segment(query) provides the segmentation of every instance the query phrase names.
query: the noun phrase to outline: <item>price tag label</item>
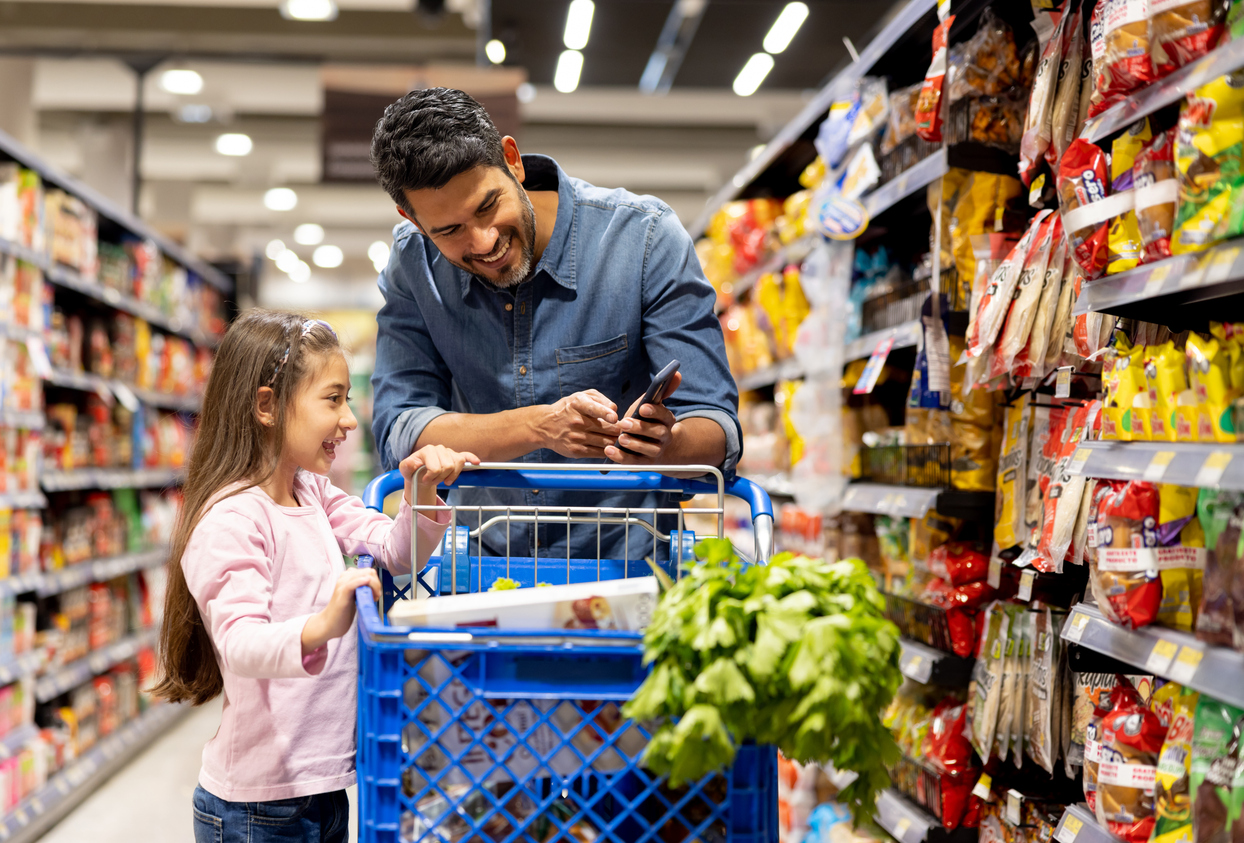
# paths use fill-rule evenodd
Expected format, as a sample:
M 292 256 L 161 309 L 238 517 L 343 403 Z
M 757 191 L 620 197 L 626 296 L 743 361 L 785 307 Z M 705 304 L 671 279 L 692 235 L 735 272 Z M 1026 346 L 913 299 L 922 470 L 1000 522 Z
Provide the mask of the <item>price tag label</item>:
M 1154 645 L 1146 662 L 1146 671 L 1163 675 L 1167 672 L 1179 649 L 1177 643 L 1164 639 L 1159 639 Z
M 899 841 L 903 841 L 907 832 L 911 825 L 911 821 L 906 818 L 900 818 L 895 825 L 894 835 Z
M 1078 475 L 1082 473 L 1086 464 L 1092 453 L 1092 450 L 1088 448 L 1078 448 L 1073 455 L 1072 459 L 1068 465 L 1068 471 L 1073 475 Z
M 1193 647 L 1183 646 L 1169 670 L 1169 677 L 1177 683 L 1186 685 L 1191 681 L 1203 658 L 1203 652 Z
M 1054 837 L 1061 843 L 1074 843 L 1083 826 L 1083 822 L 1070 814 L 1066 814 L 1060 827 Z
M 1240 247 L 1233 247 L 1215 251 L 1210 257 L 1203 277 L 1206 283 L 1218 283 L 1229 280 L 1233 266 L 1240 252 Z
M 1170 273 L 1170 268 L 1169 264 L 1162 264 L 1153 268 L 1146 279 L 1144 287 L 1143 294 L 1146 298 L 1151 298 L 1159 295 Z
M 1013 826 L 1018 826 L 1022 825 L 1022 795 L 1014 789 L 1009 789 L 1006 795 L 1006 820 Z
M 1035 178 L 1032 183 L 1029 194 L 1029 203 L 1031 207 L 1040 209 L 1042 207 L 1041 198 L 1041 194 L 1045 184 L 1045 174 L 1043 173 Z
M 917 654 L 909 658 L 903 665 L 903 672 L 912 679 L 919 679 L 918 672 L 923 660 L 921 655 Z
M 1071 621 L 1064 634 L 1063 639 L 1073 643 L 1077 643 L 1081 640 L 1084 630 L 1087 626 L 1090 619 L 1088 615 L 1080 613 L 1075 613 L 1072 617 Z
M 1143 479 L 1148 482 L 1157 483 L 1161 481 L 1166 472 L 1168 466 L 1173 460 L 1175 456 L 1175 451 L 1159 451 L 1154 454 L 1145 470 L 1143 474 Z
M 56 789 L 61 796 L 64 796 L 68 794 L 71 788 L 69 783 L 64 777 L 57 777 L 55 784 Z
M 133 391 L 127 385 L 120 383 L 113 383 L 112 389 L 117 399 L 125 409 L 132 413 L 137 412 L 140 406 L 139 400 Z
M 29 337 L 26 342 L 26 347 L 36 372 L 41 378 L 50 379 L 53 374 L 53 367 L 48 353 L 42 339 L 38 337 Z
M 1020 582 L 1017 594 L 1018 599 L 1026 602 L 1031 600 L 1032 595 L 1032 591 L 1036 576 L 1036 571 L 1031 568 L 1027 568 L 1021 573 Z
M 987 579 L 988 585 L 995 589 L 1000 587 L 1001 576 L 1003 565 L 1003 560 L 999 557 L 991 557 L 989 565 Z
M 870 394 L 875 387 L 890 351 L 894 344 L 894 336 L 891 335 L 880 341 L 873 351 L 853 391 L 854 394 Z
M 1066 398 L 1070 398 L 1070 390 L 1072 367 L 1068 366 L 1058 368 L 1057 371 L 1055 385 L 1055 397 Z
M 1202 284 L 1206 268 L 1208 262 L 1202 259 L 1189 268 L 1187 272 L 1179 279 L 1178 286 L 1178 290 L 1183 290 L 1198 287 Z
M 1200 487 L 1209 487 L 1216 486 L 1220 481 L 1224 472 L 1232 459 L 1232 453 L 1225 451 L 1213 451 L 1205 460 L 1195 478 L 1193 485 Z

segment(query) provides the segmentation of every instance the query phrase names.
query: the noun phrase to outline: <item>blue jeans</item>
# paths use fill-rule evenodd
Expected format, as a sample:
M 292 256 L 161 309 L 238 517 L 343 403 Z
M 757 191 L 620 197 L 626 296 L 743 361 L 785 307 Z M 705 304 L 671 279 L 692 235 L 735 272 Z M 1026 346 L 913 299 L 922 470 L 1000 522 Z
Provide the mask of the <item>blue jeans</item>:
M 349 807 L 346 792 L 342 790 L 296 798 L 263 802 L 227 802 L 197 786 L 193 798 L 194 832 L 195 843 L 322 843 L 346 843 L 348 835 Z

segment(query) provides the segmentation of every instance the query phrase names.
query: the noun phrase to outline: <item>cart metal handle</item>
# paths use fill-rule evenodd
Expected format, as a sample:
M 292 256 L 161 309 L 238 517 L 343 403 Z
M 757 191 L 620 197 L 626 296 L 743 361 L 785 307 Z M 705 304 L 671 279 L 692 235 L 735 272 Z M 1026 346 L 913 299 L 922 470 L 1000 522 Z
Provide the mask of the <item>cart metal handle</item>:
M 477 487 L 585 491 L 660 491 L 677 494 L 727 494 L 747 502 L 750 508 L 756 541 L 756 560 L 762 563 L 768 560 L 773 548 L 773 509 L 768 494 L 758 485 L 740 476 L 725 482 L 716 468 L 695 466 L 657 466 L 650 469 L 636 470 L 611 464 L 535 465 L 524 463 L 484 463 L 478 466 L 468 466 L 450 488 Z M 374 478 L 364 490 L 363 501 L 368 508 L 381 512 L 385 497 L 404 488 L 405 481 L 398 469 Z M 668 476 L 658 470 L 676 472 L 699 468 L 715 473 L 721 484 Z

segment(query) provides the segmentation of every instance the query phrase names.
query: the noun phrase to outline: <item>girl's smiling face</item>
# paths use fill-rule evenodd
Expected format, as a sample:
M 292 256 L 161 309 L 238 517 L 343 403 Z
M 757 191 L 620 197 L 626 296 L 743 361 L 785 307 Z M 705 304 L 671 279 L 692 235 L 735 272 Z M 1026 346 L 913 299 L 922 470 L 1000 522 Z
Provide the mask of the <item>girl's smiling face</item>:
M 343 355 L 337 353 L 326 356 L 319 364 L 316 370 L 301 387 L 292 407 L 285 433 L 282 461 L 323 476 L 328 473 L 334 459 L 336 446 L 345 440 L 348 432 L 357 428 L 357 421 L 347 402 L 349 391 L 349 369 Z

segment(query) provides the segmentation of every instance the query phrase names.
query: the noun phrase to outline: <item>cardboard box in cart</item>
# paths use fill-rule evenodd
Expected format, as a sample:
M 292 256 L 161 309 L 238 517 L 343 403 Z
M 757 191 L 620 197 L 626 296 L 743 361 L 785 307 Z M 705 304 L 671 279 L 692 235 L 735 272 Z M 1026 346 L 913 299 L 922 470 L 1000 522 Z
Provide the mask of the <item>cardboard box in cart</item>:
M 414 723 L 406 727 L 408 752 L 417 756 L 416 764 L 432 777 L 456 758 L 474 776 L 486 776 L 489 783 L 528 775 L 539 767 L 544 776 L 550 766 L 555 773 L 570 775 L 583 768 L 582 761 L 541 718 L 551 710 L 550 722 L 565 735 L 574 733 L 570 743 L 585 757 L 591 757 L 622 725 L 624 718 L 614 701 L 520 700 L 490 699 L 487 704 L 477 698 L 429 748 L 418 754 L 428 735 Z M 527 630 L 555 634 L 559 630 L 601 630 L 642 631 L 650 621 L 657 602 L 658 586 L 655 576 L 620 580 L 446 596 L 395 602 L 388 616 L 393 626 Z M 427 686 L 416 680 L 407 681 L 404 701 L 431 735 L 443 729 L 449 709 L 460 712 L 473 696 L 456 675 L 436 696 L 437 702 L 425 703 L 431 689 L 439 688 L 477 653 L 466 651 L 447 651 L 424 660 L 418 675 Z M 633 724 L 613 743 L 630 757 L 640 753 L 647 741 Z M 591 767 L 602 772 L 621 770 L 626 760 L 611 747 L 596 758 Z M 465 777 L 456 769 L 445 779 L 446 784 L 465 783 Z M 583 725 L 580 709 L 591 717 L 591 724 Z M 502 770 L 493 759 L 508 758 Z M 540 762 L 561 745 L 546 765 Z M 407 657 L 418 656 L 420 651 L 407 651 Z

